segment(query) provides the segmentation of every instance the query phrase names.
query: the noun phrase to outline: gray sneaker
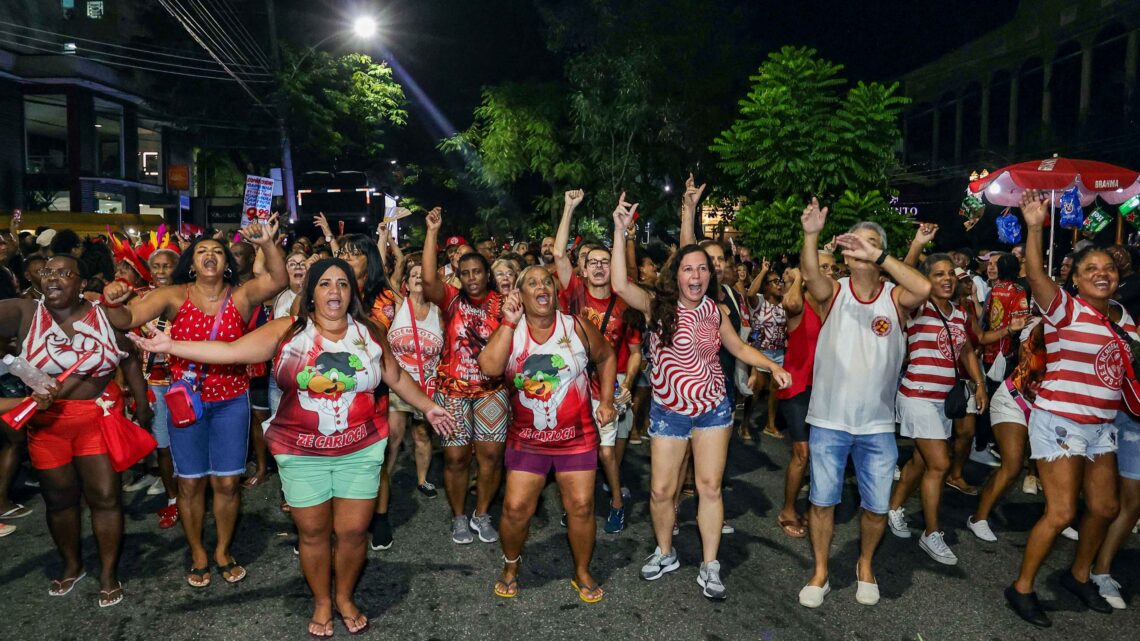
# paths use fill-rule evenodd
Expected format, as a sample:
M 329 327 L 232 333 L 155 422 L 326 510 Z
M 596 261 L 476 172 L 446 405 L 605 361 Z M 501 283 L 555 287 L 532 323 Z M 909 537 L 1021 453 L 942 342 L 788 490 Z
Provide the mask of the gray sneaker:
M 680 566 L 675 549 L 667 555 L 663 554 L 658 546 L 653 555 L 650 555 L 641 569 L 641 577 L 645 580 L 652 581 L 658 579 L 666 573 L 676 571 Z
M 474 538 L 468 527 L 468 520 L 466 516 L 460 515 L 453 518 L 451 530 L 451 536 L 453 543 L 460 544 L 469 544 L 473 542 Z
M 470 529 L 477 534 L 480 540 L 485 543 L 493 543 L 499 540 L 498 534 L 492 524 L 491 518 L 489 514 L 477 515 L 473 515 L 470 520 Z
M 720 565 L 719 561 L 713 561 L 701 564 L 697 581 L 702 588 L 702 595 L 709 599 L 722 600 L 726 598 L 726 590 L 720 578 Z

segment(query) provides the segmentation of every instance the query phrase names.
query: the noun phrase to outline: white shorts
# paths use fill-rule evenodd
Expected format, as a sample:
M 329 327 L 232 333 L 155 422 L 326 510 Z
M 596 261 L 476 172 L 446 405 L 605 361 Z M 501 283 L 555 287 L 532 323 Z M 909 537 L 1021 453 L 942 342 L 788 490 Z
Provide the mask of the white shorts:
M 905 396 L 899 392 L 896 396 L 896 419 L 900 425 L 900 436 L 908 438 L 942 440 L 948 439 L 952 432 L 952 421 L 944 415 L 944 402 Z
M 622 413 L 612 422 L 604 426 L 598 426 L 599 440 L 599 445 L 605 447 L 614 447 L 618 438 L 627 439 L 631 432 L 633 416 L 632 407 L 628 407 L 626 411 Z M 598 400 L 592 398 L 592 408 L 595 412 L 601 403 Z M 618 374 L 615 382 L 620 383 L 624 382 L 625 374 Z
M 991 398 L 989 408 L 991 425 L 996 425 L 1002 423 L 1012 423 L 1027 427 L 1028 423 L 1024 412 L 1010 393 L 1003 381 Z

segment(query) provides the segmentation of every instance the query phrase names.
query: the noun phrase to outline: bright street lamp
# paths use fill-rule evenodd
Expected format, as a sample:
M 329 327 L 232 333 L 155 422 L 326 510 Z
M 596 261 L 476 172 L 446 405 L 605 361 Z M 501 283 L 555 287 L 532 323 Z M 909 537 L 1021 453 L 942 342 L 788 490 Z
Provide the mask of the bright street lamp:
M 376 34 L 378 27 L 376 20 L 368 16 L 362 16 L 355 19 L 353 23 L 353 31 L 358 37 L 368 39 Z

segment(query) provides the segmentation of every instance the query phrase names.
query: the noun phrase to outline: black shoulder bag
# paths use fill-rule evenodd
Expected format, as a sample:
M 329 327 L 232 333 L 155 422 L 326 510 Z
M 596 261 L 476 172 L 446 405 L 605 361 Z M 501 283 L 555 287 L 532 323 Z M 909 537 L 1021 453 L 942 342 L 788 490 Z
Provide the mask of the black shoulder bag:
M 947 418 L 954 419 L 964 418 L 968 413 L 969 392 L 965 380 L 957 377 L 957 366 L 959 355 L 955 347 L 954 337 L 946 320 L 936 304 L 931 303 L 946 329 L 953 356 L 956 382 L 948 393 L 944 402 L 944 413 Z M 952 315 L 954 308 L 952 303 Z

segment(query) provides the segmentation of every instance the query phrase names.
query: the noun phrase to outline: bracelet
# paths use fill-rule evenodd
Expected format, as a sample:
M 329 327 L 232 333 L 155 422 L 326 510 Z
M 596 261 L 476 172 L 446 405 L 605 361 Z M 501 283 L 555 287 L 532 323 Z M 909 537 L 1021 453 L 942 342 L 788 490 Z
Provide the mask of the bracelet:
M 876 265 L 882 266 L 886 260 L 890 256 L 886 250 L 883 250 L 879 257 L 874 261 Z
M 124 305 L 122 303 L 112 304 L 108 302 L 104 295 L 100 295 L 100 304 L 109 309 L 115 309 L 120 308 Z
M 512 329 L 517 329 L 518 326 L 517 323 L 513 323 L 509 321 L 505 320 L 500 324 L 509 327 Z

